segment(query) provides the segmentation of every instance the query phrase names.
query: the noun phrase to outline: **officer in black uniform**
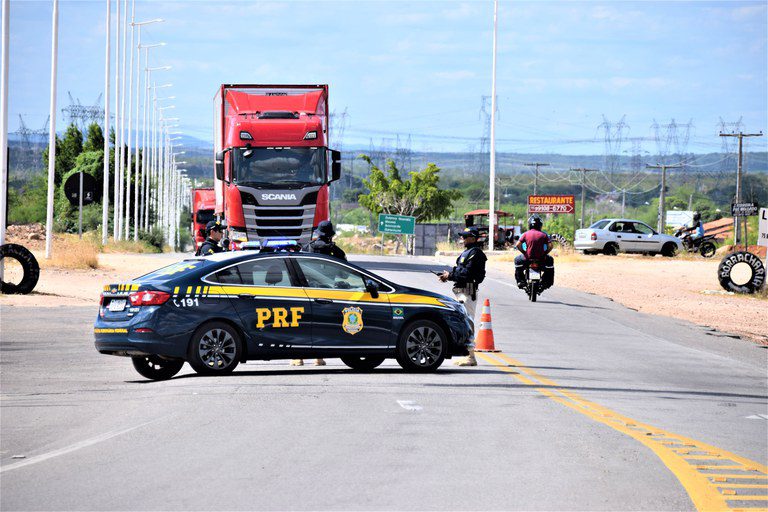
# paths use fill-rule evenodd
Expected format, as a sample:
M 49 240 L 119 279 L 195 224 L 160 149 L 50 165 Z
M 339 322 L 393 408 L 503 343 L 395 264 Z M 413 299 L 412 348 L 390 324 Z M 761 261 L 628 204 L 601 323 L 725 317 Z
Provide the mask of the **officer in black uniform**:
M 485 279 L 485 266 L 487 258 L 482 249 L 482 244 L 478 242 L 479 232 L 477 227 L 473 226 L 464 229 L 459 235 L 463 238 L 465 249 L 457 259 L 456 264 L 450 272 L 445 271 L 438 276 L 441 282 L 451 281 L 455 283 L 453 291 L 458 301 L 463 303 L 474 325 L 474 319 L 476 310 L 478 286 Z M 454 364 L 461 366 L 478 366 L 474 353 L 474 349 L 470 347 L 468 356 L 457 360 Z
M 325 254 L 345 261 L 347 260 L 345 252 L 334 243 L 332 239 L 336 233 L 331 222 L 326 220 L 319 223 L 313 234 L 312 241 L 304 247 L 305 251 L 311 253 Z M 290 361 L 291 366 L 302 366 L 304 363 L 302 359 L 295 359 Z M 315 362 L 315 366 L 323 366 L 326 364 L 323 358 L 318 358 Z
M 305 248 L 305 252 L 325 254 L 346 261 L 346 253 L 333 242 L 333 236 L 336 234 L 331 221 L 321 221 L 313 234 L 313 239 Z
M 219 244 L 223 237 L 224 225 L 219 221 L 211 221 L 206 224 L 206 232 L 207 238 L 201 245 L 195 254 L 197 256 L 206 256 L 227 250 Z

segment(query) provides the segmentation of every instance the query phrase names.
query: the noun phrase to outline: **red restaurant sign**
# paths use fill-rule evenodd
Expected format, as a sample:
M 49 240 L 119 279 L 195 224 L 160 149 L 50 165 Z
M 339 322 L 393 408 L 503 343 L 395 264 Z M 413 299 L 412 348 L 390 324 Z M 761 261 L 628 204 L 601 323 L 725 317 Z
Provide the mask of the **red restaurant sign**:
M 558 214 L 573 214 L 575 211 L 575 200 L 574 195 L 529 195 L 528 200 L 528 213 L 532 213 L 547 214 L 551 213 Z

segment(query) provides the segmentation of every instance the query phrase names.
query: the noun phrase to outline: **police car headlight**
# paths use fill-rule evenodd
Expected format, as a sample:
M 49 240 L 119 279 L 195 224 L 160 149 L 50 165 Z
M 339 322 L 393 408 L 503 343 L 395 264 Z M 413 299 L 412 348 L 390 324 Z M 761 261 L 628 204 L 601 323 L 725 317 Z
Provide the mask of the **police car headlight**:
M 468 316 L 468 313 L 463 303 L 456 301 L 450 300 L 440 300 L 443 304 L 461 313 L 466 316 Z

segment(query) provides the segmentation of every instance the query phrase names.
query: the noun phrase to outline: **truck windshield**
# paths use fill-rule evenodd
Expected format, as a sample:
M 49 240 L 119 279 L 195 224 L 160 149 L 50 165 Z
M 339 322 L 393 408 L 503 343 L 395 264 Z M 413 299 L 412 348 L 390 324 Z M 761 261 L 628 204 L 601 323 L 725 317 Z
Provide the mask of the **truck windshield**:
M 234 153 L 234 176 L 237 183 L 264 188 L 288 188 L 322 184 L 326 182 L 326 160 L 324 147 L 299 147 L 291 148 L 238 148 Z

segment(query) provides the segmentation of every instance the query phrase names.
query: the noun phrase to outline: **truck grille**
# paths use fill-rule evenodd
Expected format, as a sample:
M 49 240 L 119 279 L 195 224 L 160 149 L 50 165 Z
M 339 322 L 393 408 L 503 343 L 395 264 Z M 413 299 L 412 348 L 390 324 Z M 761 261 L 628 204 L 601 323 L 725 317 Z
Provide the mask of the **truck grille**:
M 247 233 L 249 240 L 259 240 L 267 238 L 277 238 L 284 237 L 296 239 L 303 244 L 309 242 L 311 238 L 315 213 L 315 205 L 301 207 L 291 206 L 253 206 L 244 204 L 243 207 Z

